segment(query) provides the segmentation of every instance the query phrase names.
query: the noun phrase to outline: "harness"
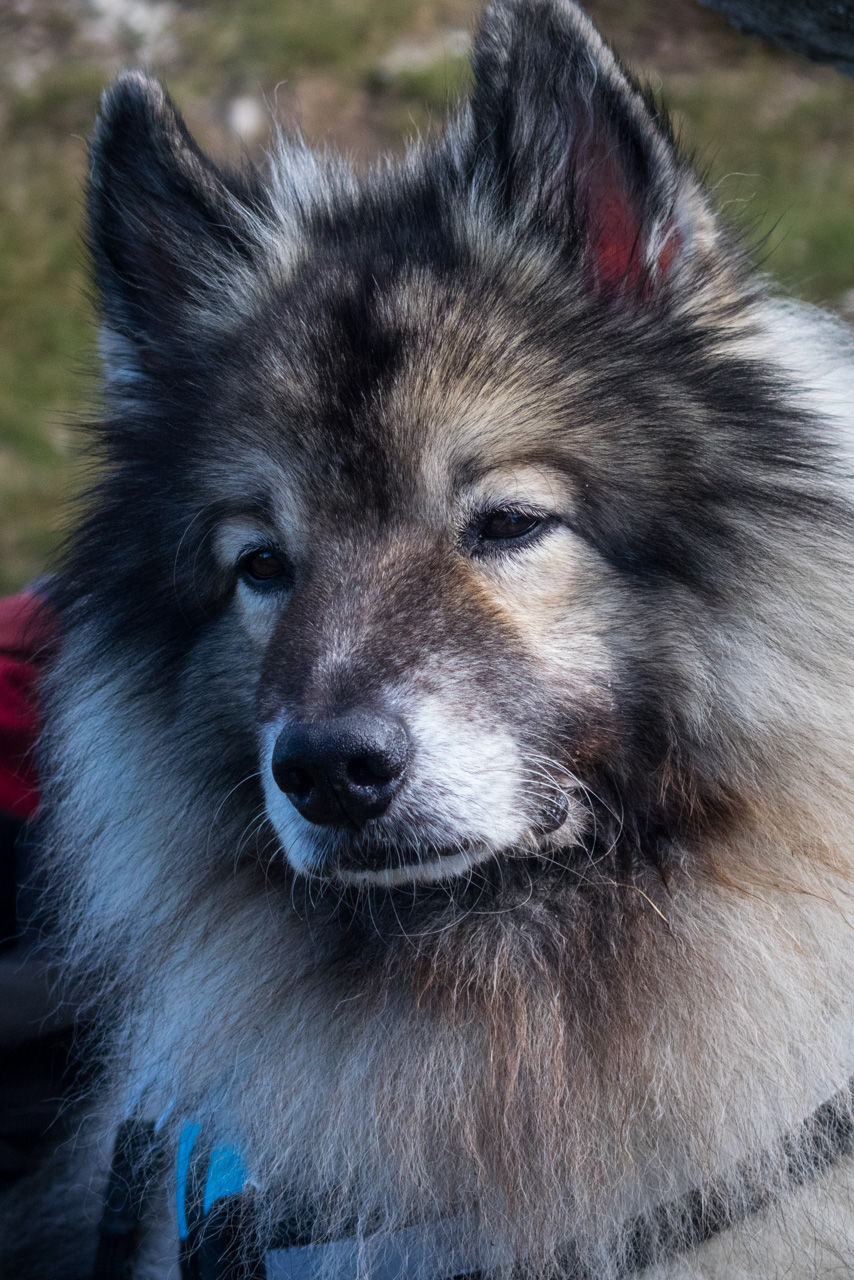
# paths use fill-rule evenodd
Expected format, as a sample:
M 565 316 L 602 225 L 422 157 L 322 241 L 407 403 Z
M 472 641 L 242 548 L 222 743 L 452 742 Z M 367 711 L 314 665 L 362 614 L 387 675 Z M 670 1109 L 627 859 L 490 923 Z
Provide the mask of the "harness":
M 406 1228 L 391 1235 L 357 1235 L 355 1230 L 336 1239 L 318 1237 L 310 1218 L 281 1223 L 270 1246 L 261 1251 L 255 1243 L 253 1193 L 241 1156 L 234 1148 L 201 1142 L 199 1124 L 185 1125 L 175 1155 L 176 1205 L 180 1251 L 180 1280 L 437 1280 L 482 1280 L 490 1271 L 489 1257 L 471 1258 L 454 1244 L 454 1223 Z M 854 1080 L 843 1090 L 825 1102 L 783 1140 L 782 1178 L 772 1191 L 746 1169 L 737 1174 L 738 1195 L 723 1189 L 696 1190 L 629 1223 L 615 1252 L 616 1273 L 627 1280 L 651 1266 L 664 1264 L 743 1222 L 791 1190 L 808 1183 L 854 1149 Z M 136 1253 L 150 1208 L 150 1193 L 161 1177 L 167 1156 L 151 1122 L 129 1119 L 120 1127 L 105 1195 L 93 1280 L 132 1280 Z M 570 1244 L 554 1280 L 595 1280 Z

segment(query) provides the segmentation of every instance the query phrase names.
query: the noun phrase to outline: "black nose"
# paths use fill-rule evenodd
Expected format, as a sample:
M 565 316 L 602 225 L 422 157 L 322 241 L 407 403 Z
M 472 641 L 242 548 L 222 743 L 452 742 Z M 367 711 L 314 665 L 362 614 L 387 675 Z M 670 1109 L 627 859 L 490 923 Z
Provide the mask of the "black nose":
M 403 781 L 408 753 L 408 739 L 403 723 L 389 716 L 369 713 L 355 713 L 347 716 L 316 723 L 302 723 L 285 728 L 277 739 L 272 756 L 272 770 L 275 781 L 304 818 L 314 823 L 324 825 L 361 825 L 369 819 L 383 815 Z

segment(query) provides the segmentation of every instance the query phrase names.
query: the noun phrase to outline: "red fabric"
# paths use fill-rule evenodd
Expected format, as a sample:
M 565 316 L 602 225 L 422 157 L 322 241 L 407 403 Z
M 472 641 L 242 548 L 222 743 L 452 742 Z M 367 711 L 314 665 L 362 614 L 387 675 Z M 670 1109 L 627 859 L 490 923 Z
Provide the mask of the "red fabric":
M 40 727 L 37 692 L 38 662 L 50 646 L 53 630 L 50 612 L 39 596 L 31 592 L 22 593 L 0 600 L 0 811 L 22 820 L 33 816 L 38 804 L 38 780 L 33 757 L 33 749 Z

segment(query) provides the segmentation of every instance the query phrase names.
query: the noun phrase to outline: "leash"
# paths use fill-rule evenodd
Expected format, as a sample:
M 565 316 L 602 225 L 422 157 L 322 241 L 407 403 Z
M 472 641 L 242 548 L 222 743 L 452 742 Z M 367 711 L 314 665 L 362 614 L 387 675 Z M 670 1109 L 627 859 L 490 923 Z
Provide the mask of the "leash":
M 482 1280 L 489 1271 L 489 1259 L 468 1257 L 453 1244 L 453 1222 L 433 1228 L 413 1227 L 387 1235 L 317 1240 L 309 1220 L 281 1223 L 273 1246 L 261 1252 L 254 1243 L 252 1197 L 242 1159 L 233 1148 L 199 1143 L 200 1125 L 187 1124 L 180 1135 L 176 1161 L 177 1203 L 181 1280 L 356 1280 L 359 1275 L 375 1280 Z M 618 1251 L 617 1273 L 626 1280 L 654 1265 L 665 1263 L 738 1225 L 779 1198 L 783 1192 L 809 1183 L 842 1157 L 854 1151 L 854 1080 L 841 1092 L 825 1102 L 783 1140 L 782 1187 L 770 1190 L 747 1172 L 738 1178 L 740 1193 L 735 1199 L 724 1190 L 696 1190 L 629 1223 Z M 148 1210 L 149 1192 L 162 1171 L 164 1155 L 151 1123 L 130 1119 L 120 1127 L 106 1192 L 93 1280 L 132 1280 L 135 1254 Z M 595 1280 L 570 1245 L 554 1280 Z

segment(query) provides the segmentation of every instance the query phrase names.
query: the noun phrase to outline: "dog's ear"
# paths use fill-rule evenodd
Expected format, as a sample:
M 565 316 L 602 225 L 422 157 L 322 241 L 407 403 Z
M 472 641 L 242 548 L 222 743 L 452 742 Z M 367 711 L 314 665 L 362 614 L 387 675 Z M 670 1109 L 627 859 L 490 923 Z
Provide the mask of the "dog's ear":
M 262 222 L 263 188 L 251 178 L 222 172 L 201 152 L 189 134 L 183 120 L 159 82 L 139 72 L 127 72 L 106 93 L 91 144 L 88 202 L 90 243 L 105 323 L 145 365 L 157 364 L 157 346 L 170 342 L 193 309 L 198 317 L 216 310 L 211 291 L 235 278 L 259 250 L 251 230 Z
M 519 225 L 560 236 L 568 251 L 580 258 L 592 290 L 648 298 L 671 277 L 713 225 L 695 181 L 678 157 L 667 122 L 607 47 L 583 12 L 569 0 L 492 0 L 476 38 L 473 59 L 475 86 L 471 102 L 470 139 L 475 173 L 496 190 L 506 215 Z

